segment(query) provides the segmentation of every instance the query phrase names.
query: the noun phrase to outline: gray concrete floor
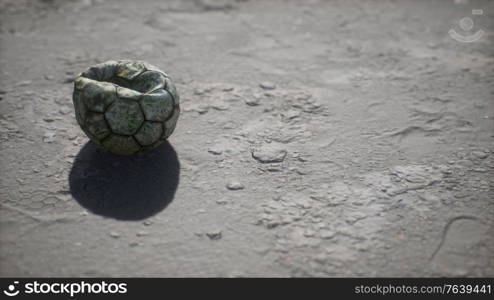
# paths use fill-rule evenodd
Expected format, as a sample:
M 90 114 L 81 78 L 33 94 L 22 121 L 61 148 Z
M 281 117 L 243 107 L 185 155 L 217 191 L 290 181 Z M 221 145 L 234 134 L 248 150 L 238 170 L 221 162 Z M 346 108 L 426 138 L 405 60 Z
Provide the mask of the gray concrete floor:
M 493 1 L 168 1 L 1 1 L 0 6 L 0 172 L 0 276 L 494 276 L 494 102 Z M 89 142 L 76 123 L 71 98 L 73 76 L 91 65 L 111 59 L 142 59 L 161 68 L 174 78 L 180 93 L 182 113 L 175 132 L 164 146 L 144 155 L 121 157 L 108 154 Z M 473 43 L 458 42 L 447 33 L 451 29 L 469 38 L 480 29 L 484 34 Z M 483 15 L 472 15 L 472 9 L 483 9 Z M 466 16 L 475 22 L 468 30 Z

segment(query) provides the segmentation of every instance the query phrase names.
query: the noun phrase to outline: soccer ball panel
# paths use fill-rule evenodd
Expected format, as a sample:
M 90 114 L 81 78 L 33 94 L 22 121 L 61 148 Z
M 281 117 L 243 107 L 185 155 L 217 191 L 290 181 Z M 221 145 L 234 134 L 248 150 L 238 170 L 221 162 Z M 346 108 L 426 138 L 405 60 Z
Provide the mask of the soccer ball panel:
M 131 135 L 137 132 L 137 131 L 141 126 L 144 120 L 144 117 L 141 110 L 138 102 L 131 101 L 119 99 L 109 107 L 105 114 L 106 118 L 108 122 L 112 132 L 123 135 Z
M 145 116 L 146 120 L 155 121 L 165 121 L 171 114 L 174 108 L 174 104 L 173 99 L 169 93 L 164 90 L 160 90 L 159 92 L 151 94 L 146 94 L 142 96 L 141 102 L 141 106 Z
M 145 71 L 146 71 L 146 67 L 144 63 L 139 61 L 131 61 L 123 60 L 118 62 L 118 66 L 116 68 L 116 76 L 131 81 L 140 74 Z
M 85 77 L 82 77 L 82 73 L 81 75 L 77 77 L 74 81 L 74 90 L 78 90 L 79 91 L 83 90 L 83 88 L 92 80 Z
M 117 96 L 121 99 L 138 101 L 140 98 L 142 94 L 138 92 L 128 88 L 122 87 L 118 87 L 116 88 Z
M 96 139 L 100 141 L 102 140 L 110 134 L 111 134 L 110 128 L 108 126 L 103 114 L 102 113 L 92 112 L 88 112 L 85 122 L 87 131 L 89 131 Z
M 118 154 L 126 155 L 135 153 L 140 150 L 140 146 L 132 136 L 124 136 L 111 134 L 111 135 L 102 141 L 102 145 L 108 150 L 113 153 Z
M 174 100 L 175 105 L 178 105 L 179 103 L 179 95 L 175 86 L 173 82 L 168 78 L 165 79 L 166 83 L 166 86 L 165 84 L 166 89 L 172 96 Z
M 133 80 L 131 85 L 133 89 L 142 93 L 148 93 L 155 90 L 164 88 L 165 84 L 165 76 L 159 72 L 153 71 L 145 71 L 138 76 Z
M 73 102 L 75 111 L 76 119 L 79 125 L 83 127 L 85 122 L 85 117 L 87 110 L 87 109 L 84 103 L 81 98 L 81 93 L 78 89 L 74 89 L 73 96 Z
M 108 106 L 116 100 L 116 89 L 114 85 L 109 83 L 104 82 L 90 81 L 83 87 L 82 94 L 86 105 L 89 110 L 102 113 L 105 111 Z
M 175 108 L 172 115 L 164 124 L 165 129 L 164 134 L 162 138 L 165 139 L 169 137 L 173 132 L 175 128 L 176 124 L 180 114 L 180 110 L 179 107 L 175 107 Z
M 114 76 L 115 71 L 118 66 L 118 62 L 116 61 L 106 61 L 108 62 L 98 64 L 94 66 L 89 68 L 89 69 L 82 73 L 82 76 L 95 80 L 103 82 L 104 81 L 110 81 Z
M 145 146 L 151 145 L 159 140 L 162 134 L 162 124 L 159 122 L 152 122 L 146 121 L 136 134 L 134 135 L 140 145 Z

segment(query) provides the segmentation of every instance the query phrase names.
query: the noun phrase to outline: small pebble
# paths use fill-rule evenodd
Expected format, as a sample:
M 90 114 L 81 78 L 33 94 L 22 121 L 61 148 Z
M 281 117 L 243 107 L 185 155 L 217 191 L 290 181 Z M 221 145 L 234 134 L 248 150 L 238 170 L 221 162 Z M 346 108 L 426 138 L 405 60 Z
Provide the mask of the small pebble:
M 211 231 L 205 234 L 209 237 L 210 240 L 218 240 L 222 238 L 222 231 L 220 230 L 214 230 L 216 231 Z
M 250 106 L 258 106 L 260 103 L 259 99 L 251 98 L 244 100 L 245 104 L 246 104 Z
M 240 190 L 244 189 L 244 185 L 241 183 L 236 181 L 232 181 L 230 182 L 226 185 L 227 189 L 232 190 Z
M 110 237 L 117 239 L 120 238 L 120 234 L 116 232 L 112 231 L 109 233 Z
M 43 142 L 47 143 L 51 143 L 55 141 L 55 132 L 46 132 L 43 137 Z
M 285 112 L 282 114 L 284 118 L 284 119 L 289 120 L 294 119 L 300 116 L 300 112 L 296 110 L 290 110 L 286 112 Z
M 270 145 L 266 145 L 261 147 L 260 147 L 252 151 L 252 157 L 261 163 L 275 163 L 282 162 L 285 158 L 287 154 L 286 150 L 282 148 L 276 147 Z
M 15 84 L 16 87 L 26 86 L 31 84 L 33 82 L 29 80 L 23 80 L 25 81 L 20 81 Z
M 223 150 L 216 146 L 213 146 L 208 149 L 208 152 L 214 155 L 221 155 L 223 152 Z
M 228 203 L 228 201 L 226 199 L 222 198 L 223 199 L 218 199 L 217 198 L 216 203 L 220 205 L 224 205 Z
M 488 157 L 488 154 L 483 151 L 473 151 L 472 153 L 476 158 L 480 159 L 484 159 Z
M 59 109 L 59 113 L 63 114 L 64 115 L 65 115 L 71 112 L 71 109 L 67 106 L 63 106 Z
M 335 232 L 328 230 L 322 230 L 320 233 L 321 238 L 325 239 L 329 239 L 333 238 L 336 234 Z
M 260 87 L 266 90 L 272 90 L 276 88 L 277 87 L 273 84 L 275 83 L 269 82 L 262 82 L 261 84 L 260 82 Z
M 309 229 L 307 230 L 302 234 L 306 237 L 314 237 L 316 234 L 316 232 L 312 230 Z

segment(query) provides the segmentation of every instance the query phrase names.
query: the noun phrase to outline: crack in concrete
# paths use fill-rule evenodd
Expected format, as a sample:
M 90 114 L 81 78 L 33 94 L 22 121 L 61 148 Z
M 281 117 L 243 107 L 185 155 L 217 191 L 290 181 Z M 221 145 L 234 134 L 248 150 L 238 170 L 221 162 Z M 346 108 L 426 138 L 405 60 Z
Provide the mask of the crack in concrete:
M 440 243 L 438 245 L 435 250 L 432 254 L 429 259 L 429 261 L 432 261 L 440 250 L 444 244 L 447 235 L 453 223 L 460 220 L 471 220 L 478 221 L 478 218 L 473 216 L 463 215 L 462 216 L 458 216 L 453 218 L 448 221 L 443 230 Z

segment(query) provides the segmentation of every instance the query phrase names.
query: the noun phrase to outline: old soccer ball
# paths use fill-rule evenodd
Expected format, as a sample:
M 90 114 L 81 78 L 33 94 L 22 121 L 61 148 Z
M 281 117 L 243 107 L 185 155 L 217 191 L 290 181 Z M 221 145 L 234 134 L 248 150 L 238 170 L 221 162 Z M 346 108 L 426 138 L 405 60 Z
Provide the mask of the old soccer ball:
M 156 67 L 141 61 L 119 60 L 121 61 L 110 61 L 93 66 L 82 73 L 75 79 L 74 85 L 73 100 L 77 122 L 88 137 L 94 142 L 109 151 L 116 154 L 130 154 L 143 152 L 159 145 L 171 135 L 175 128 L 180 113 L 179 102 L 179 95 L 175 86 L 167 74 L 161 71 Z

